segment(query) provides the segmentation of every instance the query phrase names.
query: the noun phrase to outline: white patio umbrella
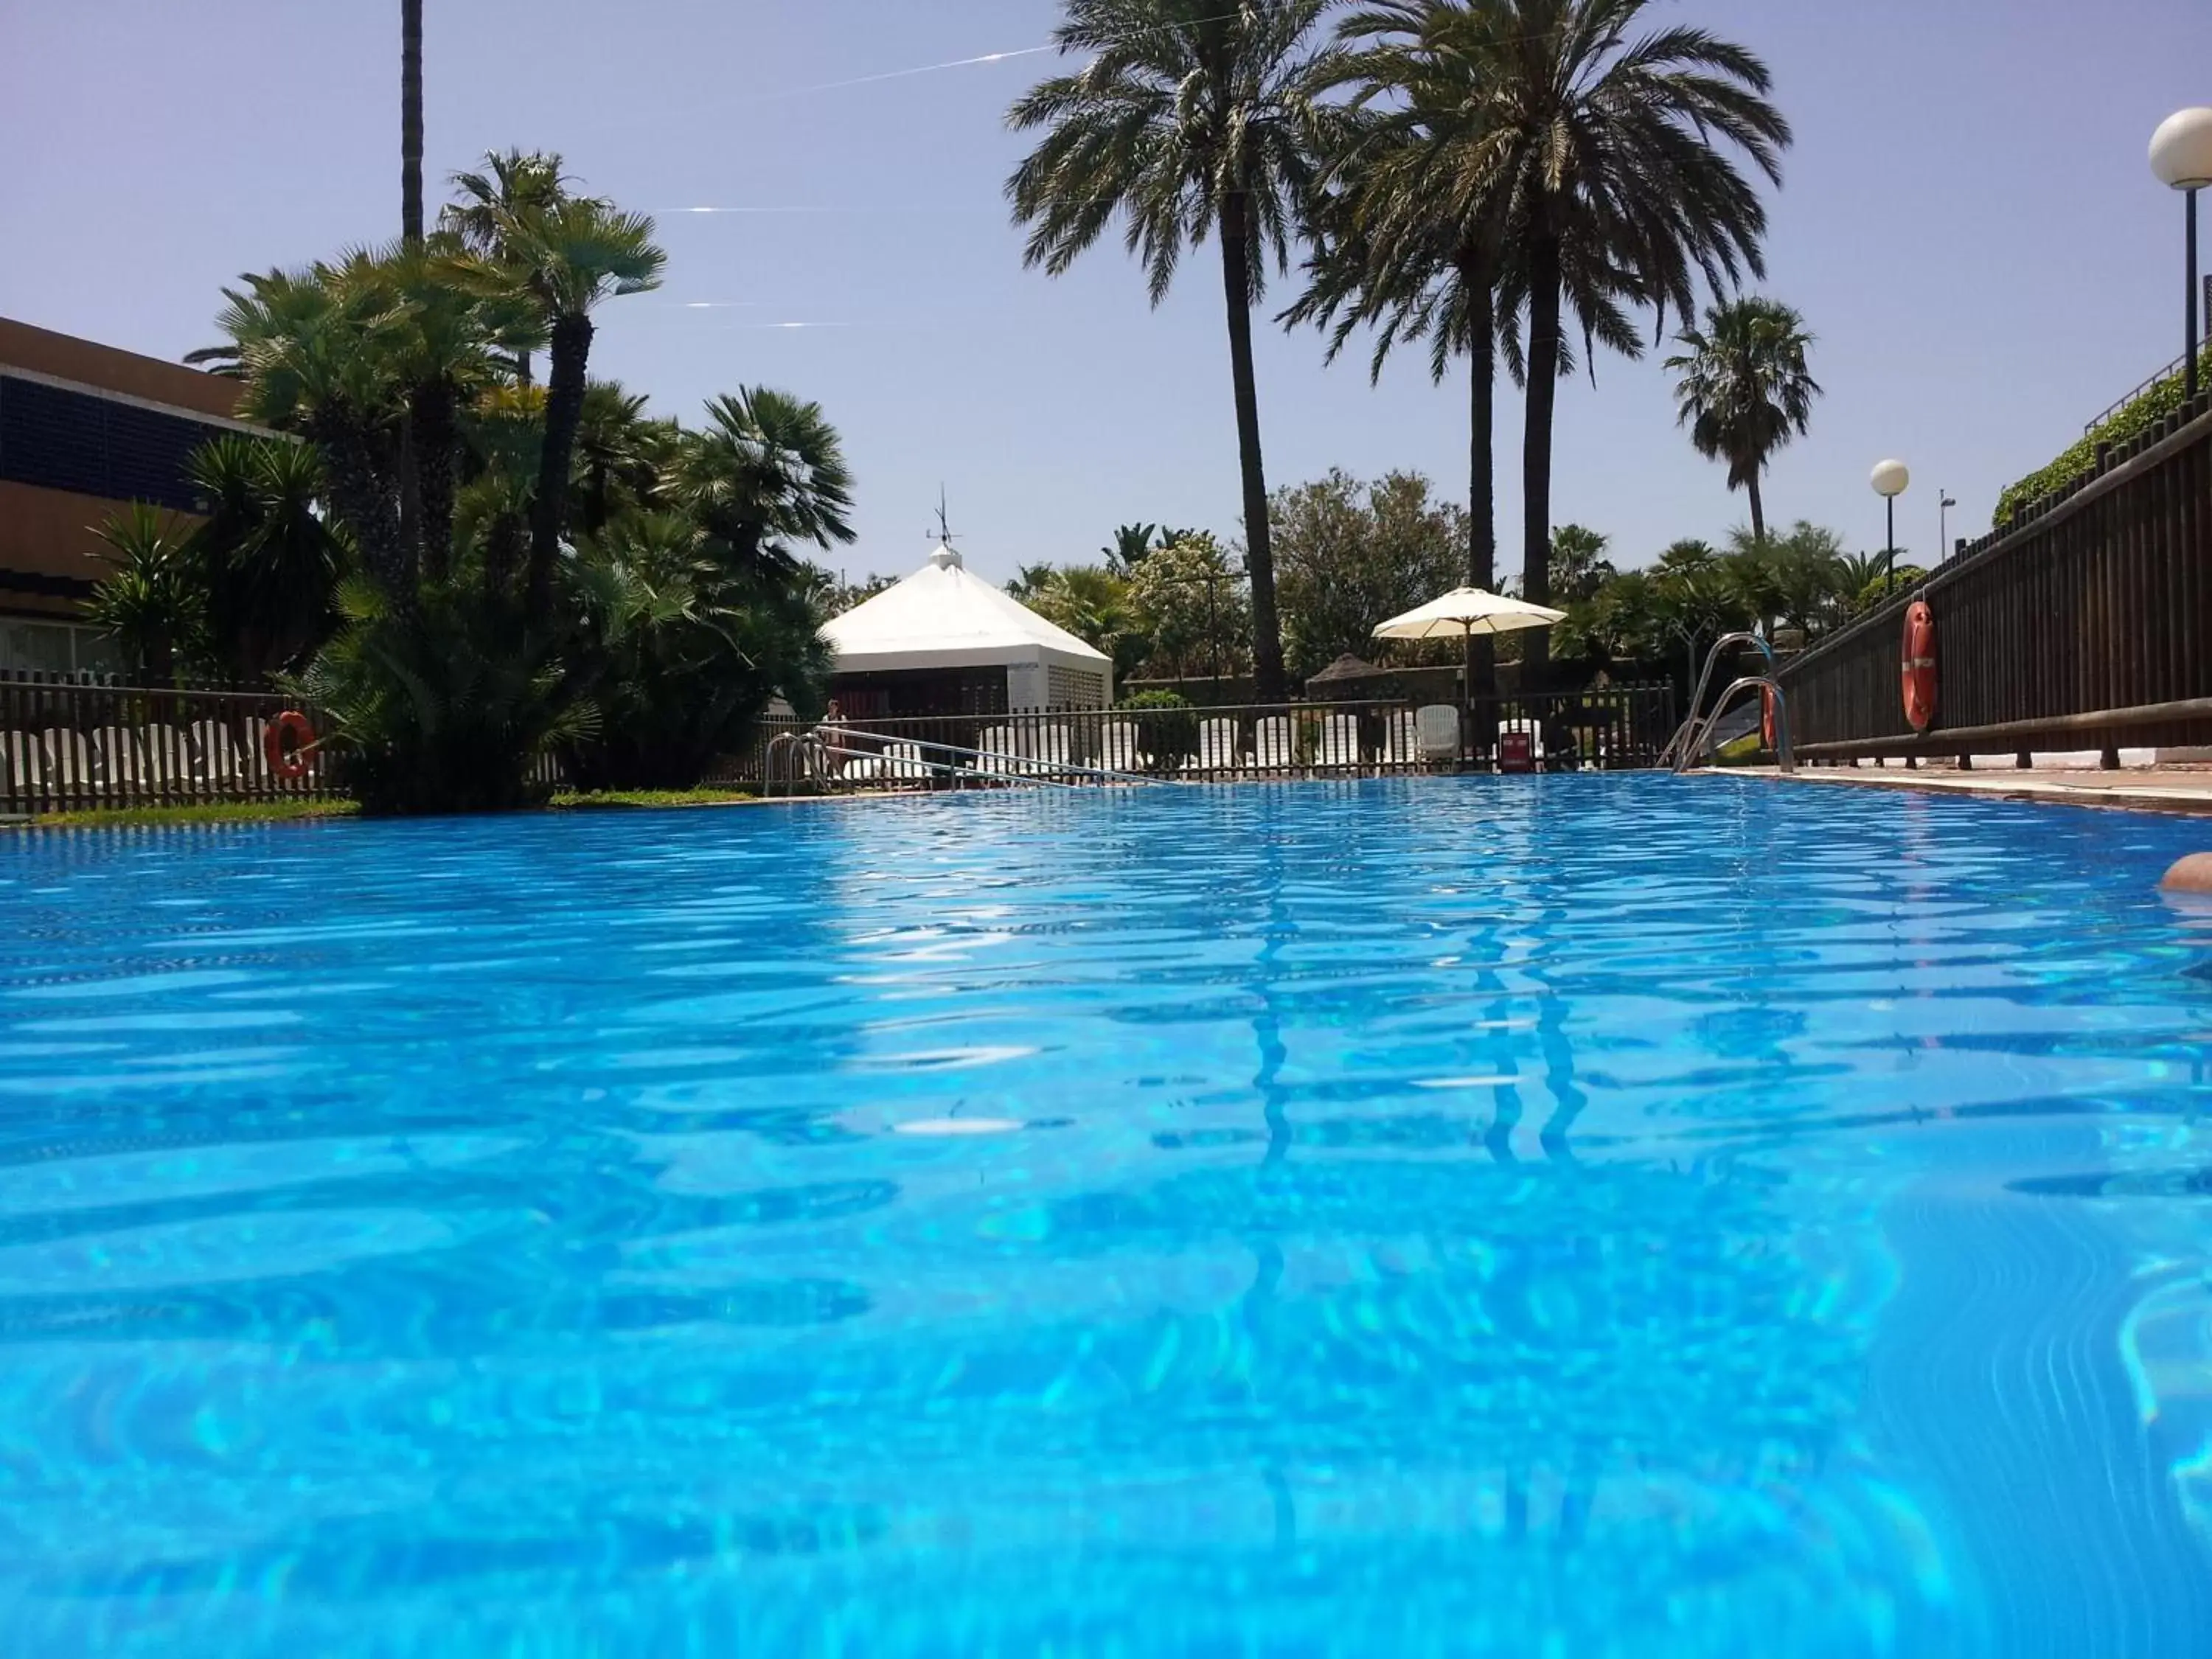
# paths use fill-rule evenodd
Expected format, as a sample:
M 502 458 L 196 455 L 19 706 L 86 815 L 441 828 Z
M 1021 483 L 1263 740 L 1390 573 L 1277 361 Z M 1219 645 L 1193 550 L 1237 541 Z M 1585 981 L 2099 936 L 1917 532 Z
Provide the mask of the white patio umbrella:
M 1550 626 L 1565 619 L 1565 612 L 1478 588 L 1463 586 L 1378 625 L 1372 630 L 1374 638 L 1425 640 L 1461 635 L 1466 641 L 1467 670 L 1465 693 L 1472 697 L 1472 639 L 1476 634 L 1493 635 Z

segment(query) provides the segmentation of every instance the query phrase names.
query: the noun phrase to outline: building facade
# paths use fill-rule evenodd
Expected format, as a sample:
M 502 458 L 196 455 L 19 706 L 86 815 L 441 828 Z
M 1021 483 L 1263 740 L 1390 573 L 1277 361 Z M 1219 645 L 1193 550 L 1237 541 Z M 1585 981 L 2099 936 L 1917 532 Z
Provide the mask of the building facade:
M 104 640 L 76 619 L 105 568 L 97 528 L 134 500 L 188 515 L 200 506 L 185 470 L 193 450 L 224 431 L 254 432 L 234 416 L 240 386 L 228 379 L 0 318 L 0 671 L 87 672 L 111 665 Z

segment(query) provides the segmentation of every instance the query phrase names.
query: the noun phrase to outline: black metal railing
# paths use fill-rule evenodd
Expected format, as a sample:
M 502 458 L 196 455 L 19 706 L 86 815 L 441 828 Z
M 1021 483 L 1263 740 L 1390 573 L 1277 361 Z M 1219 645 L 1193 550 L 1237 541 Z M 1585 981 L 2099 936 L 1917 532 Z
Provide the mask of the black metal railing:
M 2212 393 L 2122 447 L 2100 455 L 2098 473 L 2026 507 L 2013 528 L 1976 542 L 1918 586 L 1781 668 L 1800 755 L 1819 760 L 1884 755 L 2016 753 L 2040 748 L 2200 744 L 2212 739 Z M 1902 624 L 1912 600 L 1928 603 L 1936 628 L 1936 721 L 1919 735 L 1907 725 L 1902 701 Z
M 724 770 L 724 781 L 780 786 L 794 781 L 792 766 L 770 763 L 779 737 L 820 734 L 819 782 L 836 789 L 919 789 L 1030 783 L 1072 785 L 1389 775 L 1528 765 L 1530 769 L 1623 769 L 1656 767 L 1674 724 L 1672 687 L 1643 685 L 1483 699 L 1470 704 L 1349 702 L 1182 708 L 1132 708 L 887 719 L 826 726 L 790 720 L 764 721 L 750 750 Z
M 319 750 L 307 750 L 305 775 L 287 779 L 270 766 L 265 745 L 269 726 L 293 702 L 276 692 L 131 687 L 93 682 L 76 677 L 0 671 L 0 813 L 20 814 L 87 808 L 316 798 L 333 793 L 329 766 Z

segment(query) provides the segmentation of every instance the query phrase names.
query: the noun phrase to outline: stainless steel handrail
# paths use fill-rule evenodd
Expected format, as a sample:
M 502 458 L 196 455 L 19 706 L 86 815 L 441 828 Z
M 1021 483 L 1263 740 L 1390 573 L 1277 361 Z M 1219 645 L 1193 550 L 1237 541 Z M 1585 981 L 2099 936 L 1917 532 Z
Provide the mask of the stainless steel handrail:
M 1732 682 L 1720 695 L 1709 714 L 1676 766 L 1677 772 L 1696 764 L 1731 699 L 1741 691 L 1756 688 L 1772 697 L 1778 760 L 1781 772 L 1791 774 L 1798 770 L 1790 732 L 1786 696 L 1775 679 L 1766 676 L 1747 676 Z
M 1059 774 L 1150 786 L 1164 781 L 1146 775 L 943 743 L 907 736 L 894 736 L 850 726 L 826 728 L 841 741 L 832 744 L 822 732 L 813 734 L 825 751 L 857 758 L 884 758 L 884 751 L 848 748 L 842 740 L 857 738 L 873 743 L 929 750 L 963 757 L 971 763 L 957 768 L 918 758 L 906 763 L 946 772 L 963 771 L 1009 781 L 1054 784 L 1070 788 L 1079 786 L 1063 782 Z M 1008 770 L 988 770 L 971 763 L 1000 762 Z
M 1660 763 L 1680 771 L 1686 765 L 1685 743 L 1696 732 L 1700 722 L 1699 710 L 1704 705 L 1704 696 L 1722 652 L 1732 647 L 1754 645 L 1765 659 L 1769 680 L 1778 679 L 1778 664 L 1771 643 L 1755 632 L 1738 631 L 1720 637 L 1710 649 L 1688 705 L 1687 717 L 1661 752 Z

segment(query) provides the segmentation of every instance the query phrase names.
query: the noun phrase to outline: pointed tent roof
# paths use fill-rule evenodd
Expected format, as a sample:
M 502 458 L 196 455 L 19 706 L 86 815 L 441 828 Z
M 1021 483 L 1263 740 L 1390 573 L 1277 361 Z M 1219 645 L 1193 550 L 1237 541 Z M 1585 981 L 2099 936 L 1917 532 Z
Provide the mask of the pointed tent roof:
M 960 555 L 948 545 L 940 545 L 919 571 L 825 624 L 821 634 L 836 653 L 840 672 L 910 667 L 976 665 L 1017 659 L 1040 647 L 1091 664 L 1110 665 L 1110 659 L 965 569 Z
M 1326 668 L 1309 678 L 1307 684 L 1323 684 L 1387 677 L 1392 672 L 1348 653 L 1340 655 Z

